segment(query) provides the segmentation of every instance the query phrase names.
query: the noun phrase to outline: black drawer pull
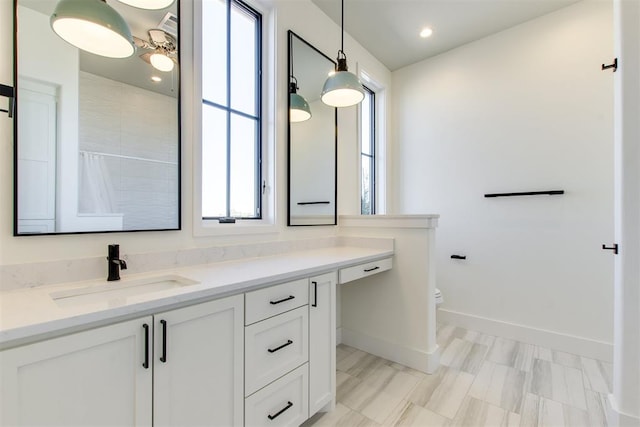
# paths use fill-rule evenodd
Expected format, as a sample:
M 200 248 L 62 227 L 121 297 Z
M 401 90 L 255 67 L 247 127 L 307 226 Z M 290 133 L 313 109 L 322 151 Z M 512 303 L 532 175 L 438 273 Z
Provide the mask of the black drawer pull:
M 288 341 L 284 344 L 274 349 L 268 349 L 269 354 L 270 353 L 273 353 L 278 351 L 294 343 L 293 342 L 292 340 L 286 340 Z
M 149 369 L 149 325 L 147 324 L 143 324 L 143 326 L 145 337 L 145 354 L 144 361 L 142 365 L 145 369 Z
M 462 255 L 453 254 L 452 256 L 451 254 L 451 259 L 453 259 L 466 260 L 466 256 Z
M 367 269 L 364 269 L 364 272 L 369 272 L 374 271 L 379 269 L 381 267 L 376 266 L 375 267 Z
M 273 415 L 268 415 L 268 419 L 271 420 L 275 419 L 276 418 L 287 410 L 293 406 L 293 403 L 289 401 L 288 401 L 287 405 L 282 409 L 275 414 Z
M 291 295 L 289 297 L 276 301 L 270 301 L 270 304 L 274 305 L 278 304 L 291 300 L 295 298 L 295 296 Z
M 167 322 L 164 320 L 159 320 L 162 325 L 162 355 L 159 360 L 164 363 L 166 363 L 167 359 Z
M 318 282 L 314 281 L 312 281 L 312 283 L 314 287 L 314 302 L 312 305 L 312 307 L 317 307 L 317 302 L 318 298 L 317 294 L 318 288 Z

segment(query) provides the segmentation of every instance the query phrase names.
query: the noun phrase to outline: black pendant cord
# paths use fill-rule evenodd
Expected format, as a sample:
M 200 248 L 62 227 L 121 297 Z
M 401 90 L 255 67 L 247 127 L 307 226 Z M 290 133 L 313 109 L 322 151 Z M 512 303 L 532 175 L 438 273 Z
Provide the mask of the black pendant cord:
M 290 70 L 290 76 L 292 77 L 294 76 L 293 67 L 293 54 L 292 50 L 294 49 L 289 49 L 289 61 L 290 67 L 289 72 Z
M 344 55 L 344 0 L 341 0 L 341 51 Z

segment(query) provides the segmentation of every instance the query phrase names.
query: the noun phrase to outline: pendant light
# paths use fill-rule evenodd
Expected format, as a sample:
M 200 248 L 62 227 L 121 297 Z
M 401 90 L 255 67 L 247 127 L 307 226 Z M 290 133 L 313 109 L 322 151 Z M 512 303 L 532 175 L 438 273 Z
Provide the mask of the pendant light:
M 297 80 L 294 75 L 293 58 L 293 51 L 292 46 L 290 46 L 289 53 L 289 71 L 290 75 L 289 90 L 289 116 L 290 122 L 302 122 L 310 119 L 312 116 L 309 104 L 304 97 L 298 94 L 297 91 L 299 88 L 297 84 Z
M 358 104 L 364 99 L 364 90 L 360 81 L 353 73 L 348 72 L 347 59 L 344 50 L 344 0 L 341 0 L 342 8 L 342 20 L 341 25 L 342 37 L 341 48 L 338 52 L 336 69 L 325 82 L 321 95 L 321 100 L 326 104 L 335 107 L 346 107 Z
M 132 56 L 135 51 L 133 40 L 129 27 L 121 15 L 106 3 L 106 0 L 60 0 L 51 16 L 50 21 L 52 28 L 56 34 L 69 43 L 85 51 L 98 55 L 113 58 L 124 58 Z
M 290 122 L 302 122 L 310 119 L 312 116 L 309 104 L 304 97 L 296 93 L 298 89 L 297 83 L 297 79 L 291 74 L 291 80 L 289 84 L 290 102 Z
M 164 9 L 168 7 L 173 4 L 175 0 L 119 0 L 120 2 L 137 8 L 151 10 L 155 10 Z

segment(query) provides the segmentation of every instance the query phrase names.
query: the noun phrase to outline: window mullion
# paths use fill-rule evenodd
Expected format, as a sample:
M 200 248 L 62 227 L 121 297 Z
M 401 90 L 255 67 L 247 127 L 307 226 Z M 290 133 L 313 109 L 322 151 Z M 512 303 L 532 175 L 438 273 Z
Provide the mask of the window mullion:
M 227 44 L 226 48 L 227 52 L 226 58 L 227 76 L 227 138 L 226 175 L 226 216 L 230 218 L 231 214 L 230 204 L 231 202 L 231 16 L 232 0 L 227 0 Z

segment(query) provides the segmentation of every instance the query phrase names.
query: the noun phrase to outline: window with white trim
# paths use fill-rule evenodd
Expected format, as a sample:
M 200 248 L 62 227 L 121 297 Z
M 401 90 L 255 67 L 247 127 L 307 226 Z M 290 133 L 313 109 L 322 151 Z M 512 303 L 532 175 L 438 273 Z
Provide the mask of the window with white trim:
M 376 105 L 375 92 L 364 85 L 365 95 L 360 107 L 360 122 L 361 126 L 360 137 L 360 146 L 361 182 L 360 197 L 361 215 L 372 215 L 376 213 Z
M 262 158 L 262 14 L 241 0 L 202 0 L 202 74 L 201 85 L 202 95 L 201 192 L 202 220 L 212 220 L 224 218 L 247 219 L 262 219 L 262 195 L 264 186 Z

